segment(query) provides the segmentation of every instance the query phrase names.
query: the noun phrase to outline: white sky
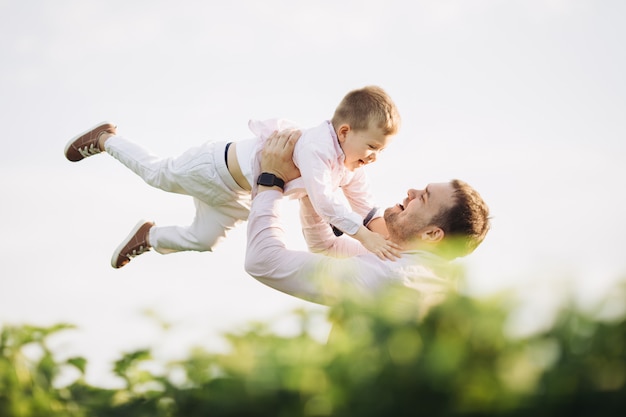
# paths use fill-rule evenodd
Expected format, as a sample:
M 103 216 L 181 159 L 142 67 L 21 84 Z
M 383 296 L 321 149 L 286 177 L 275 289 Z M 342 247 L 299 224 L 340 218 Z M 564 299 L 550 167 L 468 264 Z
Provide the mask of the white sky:
M 384 207 L 399 202 L 409 187 L 422 187 L 431 182 L 462 178 L 477 188 L 492 208 L 493 228 L 484 244 L 463 262 L 469 268 L 469 289 L 481 294 L 510 288 L 532 301 L 529 315 L 539 322 L 554 303 L 573 291 L 589 304 L 601 299 L 626 272 L 625 237 L 626 119 L 626 36 L 624 22 L 626 3 L 620 1 L 567 0 L 295 1 L 170 1 L 0 0 L 0 110 L 2 125 L 0 231 L 0 324 L 73 322 L 80 330 L 56 341 L 61 352 L 92 357 L 91 374 L 100 376 L 119 352 L 150 344 L 166 355 L 182 354 L 195 342 L 219 348 L 219 333 L 235 330 L 251 320 L 273 320 L 296 308 L 318 308 L 265 287 L 246 275 L 243 269 L 245 227 L 238 229 L 213 253 L 145 254 L 120 271 L 109 267 L 110 254 L 140 217 L 164 225 L 189 223 L 193 214 L 192 199 L 152 189 L 110 157 L 101 155 L 75 165 L 66 161 L 62 153 L 67 139 L 104 119 L 116 122 L 119 133 L 162 155 L 174 155 L 207 140 L 248 138 L 247 119 L 284 117 L 310 127 L 329 118 L 346 91 L 370 84 L 382 85 L 395 100 L 403 117 L 402 131 L 377 163 L 368 167 L 375 193 Z M 295 205 L 285 204 L 292 245 L 302 248 Z M 166 337 L 140 311 L 150 309 L 177 326 Z

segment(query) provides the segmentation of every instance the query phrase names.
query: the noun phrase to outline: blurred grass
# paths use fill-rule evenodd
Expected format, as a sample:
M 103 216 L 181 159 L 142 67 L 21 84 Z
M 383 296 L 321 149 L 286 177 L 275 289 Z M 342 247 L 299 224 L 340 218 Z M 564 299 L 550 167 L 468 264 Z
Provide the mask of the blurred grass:
M 214 353 L 201 349 L 192 349 L 185 359 L 166 363 L 158 373 L 142 365 L 152 360 L 150 349 L 124 353 L 111 368 L 125 383 L 122 388 L 102 388 L 86 383 L 84 377 L 87 361 L 80 356 L 58 361 L 47 345 L 47 338 L 59 332 L 73 331 L 71 325 L 61 324 L 47 328 L 3 325 L 0 335 L 0 417 L 59 416 L 267 416 L 555 416 L 622 416 L 626 410 L 626 321 L 624 315 L 607 320 L 566 306 L 550 329 L 515 339 L 505 332 L 511 302 L 505 298 L 480 299 L 454 294 L 422 318 L 420 306 L 409 291 L 396 289 L 367 302 L 346 301 L 328 311 L 334 327 L 327 343 L 323 343 L 310 335 L 311 312 L 293 312 L 300 325 L 296 336 L 284 337 L 272 333 L 270 324 L 253 324 L 246 331 L 225 335 L 231 346 L 227 353 Z M 77 370 L 79 376 L 67 386 L 58 386 L 54 380 L 68 367 Z

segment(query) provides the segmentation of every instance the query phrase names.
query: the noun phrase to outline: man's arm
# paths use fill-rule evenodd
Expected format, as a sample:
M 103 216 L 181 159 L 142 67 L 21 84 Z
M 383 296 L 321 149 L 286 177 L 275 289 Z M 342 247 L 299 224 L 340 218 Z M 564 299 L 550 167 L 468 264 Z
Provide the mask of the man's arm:
M 279 210 L 282 197 L 282 187 L 275 186 L 258 185 L 258 191 L 253 201 L 248 223 L 247 244 L 245 263 L 245 268 L 248 273 L 261 282 L 280 291 L 311 301 L 327 303 L 316 274 L 317 264 L 324 261 L 323 256 L 306 252 L 290 251 L 285 247 L 284 231 L 281 223 Z M 287 182 L 301 175 L 292 160 L 293 148 L 300 135 L 300 131 L 292 131 L 286 141 L 279 141 L 275 133 L 266 140 L 261 158 L 261 170 Z
M 284 231 L 282 225 L 278 220 L 280 215 L 279 209 L 283 194 L 278 190 L 265 190 L 260 188 L 259 192 L 253 201 L 248 223 L 247 244 L 245 262 L 245 271 L 261 282 L 277 290 L 311 301 L 327 304 L 332 302 L 325 293 L 317 273 L 318 267 L 325 262 L 324 255 L 314 254 L 309 252 L 288 250 L 285 246 Z

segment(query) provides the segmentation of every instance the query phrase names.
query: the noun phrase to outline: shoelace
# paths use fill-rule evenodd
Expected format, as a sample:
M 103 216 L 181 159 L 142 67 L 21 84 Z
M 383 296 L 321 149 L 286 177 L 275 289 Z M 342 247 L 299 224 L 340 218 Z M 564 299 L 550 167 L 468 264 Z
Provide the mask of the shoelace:
M 132 252 L 125 254 L 125 256 L 129 259 L 140 255 L 150 250 L 150 247 L 141 245 L 136 249 L 133 249 Z
M 83 148 L 78 148 L 78 151 L 84 159 L 85 158 L 102 152 L 99 148 L 92 143 L 92 144 Z

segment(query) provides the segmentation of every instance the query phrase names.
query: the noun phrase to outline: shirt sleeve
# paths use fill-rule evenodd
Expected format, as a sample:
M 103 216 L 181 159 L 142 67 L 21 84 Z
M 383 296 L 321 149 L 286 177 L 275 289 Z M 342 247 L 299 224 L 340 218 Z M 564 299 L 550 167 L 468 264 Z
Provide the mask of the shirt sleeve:
M 371 192 L 369 180 L 363 167 L 354 171 L 354 175 L 350 182 L 343 186 L 342 190 L 352 209 L 364 219 L 375 206 L 374 198 Z M 381 209 L 377 209 L 370 218 L 370 221 L 378 217 L 382 217 L 383 213 Z
M 347 258 L 335 258 L 317 253 L 290 250 L 286 248 L 283 228 L 279 221 L 280 202 L 283 194 L 279 191 L 270 190 L 259 193 L 253 201 L 248 223 L 245 268 L 250 275 L 264 284 L 288 294 L 322 304 L 331 305 L 347 294 L 354 295 L 373 295 L 388 274 L 374 255 L 369 254 Z
M 301 138 L 294 152 L 294 161 L 300 170 L 302 182 L 314 208 L 324 221 L 335 226 L 349 235 L 354 235 L 362 224 L 362 217 L 353 211 L 344 195 L 339 189 L 333 177 L 335 158 L 331 151 L 319 143 L 314 143 Z
M 319 216 L 313 207 L 309 198 L 306 196 L 299 199 L 300 211 L 300 219 L 303 235 L 310 251 L 316 253 L 321 253 L 325 255 L 336 257 L 348 257 L 368 253 L 367 249 L 359 242 L 351 238 L 341 237 L 335 236 L 328 224 Z

